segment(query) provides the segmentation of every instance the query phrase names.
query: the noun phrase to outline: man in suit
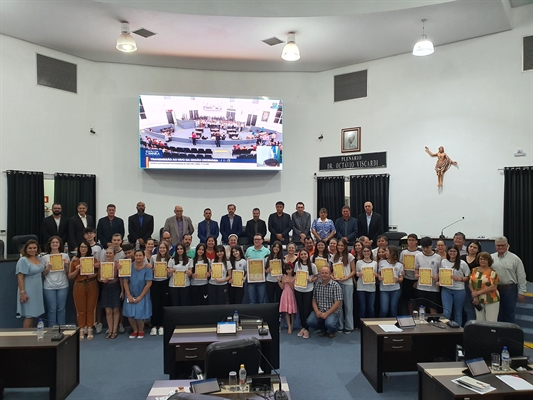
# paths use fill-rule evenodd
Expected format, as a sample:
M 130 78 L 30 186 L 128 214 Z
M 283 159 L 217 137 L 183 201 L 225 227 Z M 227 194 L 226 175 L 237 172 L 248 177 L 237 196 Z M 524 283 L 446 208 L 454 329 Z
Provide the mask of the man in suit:
M 367 201 L 364 205 L 365 212 L 360 214 L 358 217 L 358 234 L 361 235 L 368 236 L 372 242 L 372 246 L 376 246 L 378 236 L 384 233 L 382 216 L 380 214 L 373 212 L 373 206 L 371 202 Z
M 254 236 L 258 233 L 264 238 L 267 232 L 266 224 L 264 220 L 260 219 L 260 208 L 254 208 L 252 212 L 253 218 L 247 221 L 245 231 L 247 236 L 249 240 L 249 244 L 252 244 Z
M 172 244 L 176 245 L 183 242 L 183 238 L 186 233 L 191 235 L 194 233 L 194 229 L 192 221 L 189 217 L 183 215 L 183 209 L 181 205 L 176 205 L 174 209 L 175 216 L 172 216 L 166 219 L 164 226 L 164 230 L 170 233 L 172 240 Z
M 217 222 L 211 219 L 212 213 L 211 208 L 206 208 L 204 211 L 204 221 L 201 221 L 198 225 L 198 237 L 201 243 L 206 243 L 207 237 L 212 236 L 217 240 L 219 233 L 219 227 Z
M 220 231 L 222 238 L 222 244 L 227 244 L 229 234 L 235 234 L 238 236 L 240 236 L 242 232 L 242 218 L 238 215 L 235 214 L 236 208 L 235 204 L 230 204 L 227 206 L 228 214 L 221 217 L 220 226 Z
M 139 241 L 141 248 L 144 248 L 147 240 L 152 236 L 154 228 L 154 220 L 153 216 L 145 213 L 145 203 L 141 202 L 138 202 L 136 207 L 137 213 L 128 217 L 128 241 L 133 244 Z
M 87 204 L 83 202 L 79 202 L 77 208 L 77 214 L 69 219 L 69 225 L 69 239 L 68 239 L 69 251 L 77 251 L 78 246 L 84 239 L 84 232 L 86 228 L 95 228 L 94 220 L 93 220 L 92 216 L 86 214 L 88 209 Z
M 358 224 L 356 219 L 351 216 L 350 207 L 344 206 L 342 209 L 342 217 L 338 218 L 335 223 L 336 235 L 338 240 L 344 239 L 348 244 L 353 245 L 358 235 Z
M 276 212 L 270 215 L 268 221 L 268 228 L 271 234 L 270 238 L 270 242 L 272 243 L 277 240 L 281 241 L 282 244 L 287 245 L 289 242 L 289 234 L 292 228 L 292 222 L 289 214 L 283 212 L 284 210 L 284 204 L 281 200 L 276 203 Z
M 42 236 L 44 245 L 48 242 L 49 238 L 53 236 L 59 236 L 64 243 L 68 241 L 69 231 L 69 223 L 68 218 L 61 216 L 62 208 L 61 204 L 55 203 L 52 206 L 52 215 L 43 219 L 41 229 Z
M 296 205 L 296 212 L 293 213 L 291 218 L 293 226 L 292 241 L 296 244 L 303 244 L 306 237 L 311 235 L 310 231 L 311 227 L 311 215 L 305 211 L 305 207 L 303 202 L 298 202 Z
M 107 213 L 107 217 L 103 217 L 98 220 L 97 229 L 97 237 L 98 241 L 104 250 L 105 249 L 112 245 L 111 240 L 114 234 L 120 234 L 123 238 L 125 232 L 124 223 L 122 219 L 115 216 L 116 208 L 115 204 L 109 204 L 106 209 Z

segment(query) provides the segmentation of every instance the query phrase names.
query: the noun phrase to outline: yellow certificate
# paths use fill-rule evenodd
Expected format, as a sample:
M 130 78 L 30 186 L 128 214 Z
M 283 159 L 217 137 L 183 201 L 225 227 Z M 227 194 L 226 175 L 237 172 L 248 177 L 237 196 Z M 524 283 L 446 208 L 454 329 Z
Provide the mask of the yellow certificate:
M 341 263 L 334 263 L 333 266 L 334 278 L 339 279 L 341 279 L 345 277 L 344 270 L 344 265 Z
M 296 273 L 295 283 L 295 287 L 306 288 L 307 286 L 308 272 L 306 271 L 298 270 Z
M 262 260 L 248 260 L 248 264 L 247 281 L 255 283 L 260 282 L 265 282 L 264 265 Z
M 64 269 L 63 261 L 62 256 L 61 254 L 53 254 L 51 255 L 50 256 L 50 264 L 52 265 L 51 272 L 58 271 L 63 271 Z
M 101 280 L 108 279 L 113 279 L 114 277 L 114 262 L 102 262 L 100 266 L 100 278 Z
M 130 277 L 131 275 L 131 265 L 132 263 L 130 259 L 122 259 L 118 261 L 121 267 L 119 270 L 119 277 Z
M 271 275 L 274 276 L 280 276 L 283 274 L 281 264 L 281 260 L 279 259 L 272 259 L 274 260 L 270 260 L 269 264 L 271 269 Z
M 321 257 L 317 257 L 315 260 L 315 264 L 317 268 L 318 271 L 320 272 L 322 268 L 327 266 L 327 259 Z
M 232 271 L 232 286 L 235 287 L 243 287 L 243 283 L 244 271 L 239 270 L 236 270 Z
M 81 257 L 80 260 L 80 274 L 83 275 L 90 275 L 94 274 L 94 258 L 92 257 Z
M 221 263 L 212 263 L 211 268 L 211 278 L 218 279 L 223 279 L 223 264 Z
M 386 285 L 393 285 L 395 284 L 394 275 L 394 268 L 390 267 L 386 267 L 381 269 L 381 274 L 383 278 L 383 284 Z
M 419 271 L 419 280 L 418 284 L 424 286 L 432 286 L 432 282 L 431 273 L 432 272 L 431 268 L 420 268 Z
M 185 271 L 175 271 L 173 275 L 173 281 L 174 287 L 185 287 Z
M 160 262 L 155 262 L 154 269 L 154 278 L 166 278 L 167 276 L 167 264 L 166 262 L 158 261 Z
M 362 276 L 364 285 L 365 284 L 368 284 L 375 283 L 374 267 L 363 267 L 362 270 L 363 276 Z
M 195 269 L 196 277 L 197 275 L 196 279 L 201 280 L 206 280 L 207 278 L 207 264 L 196 264 Z
M 440 286 L 453 286 L 452 276 L 453 270 L 451 269 L 445 268 L 441 268 L 439 271 L 439 282 Z
M 413 270 L 414 272 L 415 266 L 414 268 L 415 262 L 415 256 L 413 255 L 404 255 L 403 257 L 404 269 L 407 270 Z

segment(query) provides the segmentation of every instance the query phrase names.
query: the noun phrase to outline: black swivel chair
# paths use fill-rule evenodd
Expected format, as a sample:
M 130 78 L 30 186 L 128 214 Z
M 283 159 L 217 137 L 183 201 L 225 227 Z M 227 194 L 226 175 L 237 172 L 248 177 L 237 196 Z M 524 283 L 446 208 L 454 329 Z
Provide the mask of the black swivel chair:
M 0 256 L 4 256 L 5 246 L 4 241 L 2 240 L 0 240 Z
M 387 237 L 390 246 L 391 245 L 400 247 L 400 240 L 405 236 L 407 236 L 407 233 L 403 232 L 389 231 L 382 234 Z
M 28 234 L 24 235 L 19 235 L 13 236 L 11 243 L 12 245 L 12 254 L 19 254 L 22 248 L 29 240 L 33 240 L 38 241 L 38 237 L 36 235 L 32 234 Z

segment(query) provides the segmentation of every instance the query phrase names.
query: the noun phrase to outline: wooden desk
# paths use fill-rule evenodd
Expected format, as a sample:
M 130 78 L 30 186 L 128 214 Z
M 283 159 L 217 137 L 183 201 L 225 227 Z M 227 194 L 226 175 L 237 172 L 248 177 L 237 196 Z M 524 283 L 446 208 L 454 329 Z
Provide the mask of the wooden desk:
M 46 331 L 43 340 L 37 340 L 36 329 L 0 329 L 0 394 L 6 388 L 50 387 L 50 400 L 63 400 L 78 386 L 80 377 L 79 362 L 80 358 L 79 335 L 79 329 L 66 331 L 64 338 L 60 341 L 51 341 L 51 337 L 57 332 Z
M 450 381 L 464 375 L 460 372 L 466 368 L 465 362 L 448 362 L 446 363 L 422 363 L 418 364 L 419 389 L 418 400 L 425 400 L 427 399 L 434 400 L 468 399 L 473 398 L 496 400 L 531 400 L 533 397 L 533 391 L 516 391 L 493 375 L 490 375 L 474 378 L 489 384 L 497 390 L 482 395 L 478 394 Z M 517 374 L 533 385 L 533 375 L 526 372 Z
M 191 380 L 161 380 L 155 382 L 146 399 L 147 400 L 154 400 L 158 397 L 166 396 L 172 390 L 176 390 L 178 387 L 189 388 Z M 252 398 L 261 399 L 249 392 L 233 392 L 226 389 L 219 392 L 210 395 L 223 397 L 231 399 L 239 399 L 244 400 Z M 286 378 L 281 376 L 282 388 L 286 393 L 289 400 L 291 399 L 289 388 Z M 279 388 L 278 384 L 275 384 L 275 389 Z
M 406 329 L 402 332 L 385 332 L 378 325 L 383 324 L 392 324 L 396 323 L 396 318 L 374 318 L 372 319 L 361 319 L 362 324 L 361 339 L 361 370 L 364 375 L 378 393 L 383 392 L 383 373 L 394 372 L 417 371 L 417 363 L 423 362 L 446 361 L 455 361 L 456 345 L 462 345 L 463 328 L 451 328 L 441 329 L 429 324 L 422 324 L 410 329 Z
M 184 374 L 190 376 L 192 366 L 198 364 L 205 371 L 204 365 L 206 348 L 210 344 L 216 342 L 223 342 L 241 339 L 256 338 L 261 342 L 262 352 L 266 355 L 271 354 L 270 343 L 272 340 L 269 329 L 268 335 L 260 336 L 257 328 L 239 330 L 236 335 L 220 335 L 216 333 L 216 326 L 180 326 L 175 329 L 169 342 L 169 346 L 175 347 L 176 362 L 173 374 L 170 374 L 170 379 L 174 379 Z M 267 373 L 271 370 L 266 362 L 262 359 L 261 364 L 261 369 Z

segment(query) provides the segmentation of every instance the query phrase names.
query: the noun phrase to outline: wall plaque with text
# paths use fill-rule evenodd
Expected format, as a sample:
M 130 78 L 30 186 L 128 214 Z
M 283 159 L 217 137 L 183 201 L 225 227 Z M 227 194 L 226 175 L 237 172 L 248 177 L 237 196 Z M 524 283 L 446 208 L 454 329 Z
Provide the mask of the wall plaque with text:
M 387 166 L 386 161 L 386 152 L 379 152 L 375 153 L 371 153 L 352 155 L 347 155 L 328 157 L 321 157 L 319 160 L 319 170 L 321 171 L 347 169 L 360 169 L 379 168 L 383 168 Z

